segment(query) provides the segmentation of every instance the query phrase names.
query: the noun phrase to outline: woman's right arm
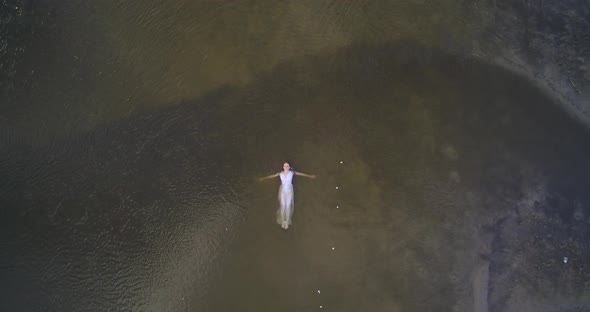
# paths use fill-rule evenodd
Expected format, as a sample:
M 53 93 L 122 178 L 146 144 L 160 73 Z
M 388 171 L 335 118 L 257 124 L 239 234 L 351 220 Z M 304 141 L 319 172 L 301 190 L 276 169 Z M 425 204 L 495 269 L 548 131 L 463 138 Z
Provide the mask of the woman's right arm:
M 275 174 L 259 178 L 258 179 L 259 182 L 261 182 L 267 179 L 278 177 L 279 173 L 277 173 Z

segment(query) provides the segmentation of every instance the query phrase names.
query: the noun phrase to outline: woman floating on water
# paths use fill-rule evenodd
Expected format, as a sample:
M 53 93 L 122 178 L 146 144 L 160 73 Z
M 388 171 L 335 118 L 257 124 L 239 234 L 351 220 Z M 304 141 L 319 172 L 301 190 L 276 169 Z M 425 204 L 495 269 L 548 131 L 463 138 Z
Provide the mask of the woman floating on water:
M 286 230 L 291 223 L 291 218 L 293 214 L 294 206 L 294 194 L 292 180 L 294 175 L 302 176 L 315 179 L 316 175 L 309 175 L 291 170 L 290 164 L 286 161 L 283 165 L 283 171 L 275 174 L 264 177 L 258 179 L 260 182 L 274 177 L 280 176 L 281 180 L 281 185 L 279 189 L 278 198 L 281 206 L 277 212 L 277 223 L 281 225 L 282 228 Z

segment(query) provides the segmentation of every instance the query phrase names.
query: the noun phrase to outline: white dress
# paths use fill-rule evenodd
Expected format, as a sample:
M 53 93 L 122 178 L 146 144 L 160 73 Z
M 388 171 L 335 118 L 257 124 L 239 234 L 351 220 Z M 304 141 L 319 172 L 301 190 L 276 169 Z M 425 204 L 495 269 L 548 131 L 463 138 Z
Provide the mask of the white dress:
M 279 189 L 278 198 L 280 205 L 280 207 L 277 212 L 277 223 L 281 225 L 286 222 L 287 225 L 291 225 L 291 218 L 293 214 L 294 208 L 294 194 L 292 180 L 294 175 L 294 171 L 289 171 L 285 176 L 285 172 L 280 172 L 279 175 L 281 179 L 281 185 Z

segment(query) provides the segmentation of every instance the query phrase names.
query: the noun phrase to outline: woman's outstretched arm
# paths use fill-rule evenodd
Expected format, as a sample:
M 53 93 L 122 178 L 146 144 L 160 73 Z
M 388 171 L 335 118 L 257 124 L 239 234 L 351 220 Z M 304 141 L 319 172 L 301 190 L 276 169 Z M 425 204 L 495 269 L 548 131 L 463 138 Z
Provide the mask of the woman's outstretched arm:
M 293 172 L 296 174 L 294 175 L 302 176 L 314 179 L 316 178 L 316 175 L 311 175 L 300 172 L 295 172 L 297 171 Z
M 273 174 L 268 176 L 258 178 L 258 181 L 261 182 L 267 179 L 278 177 L 279 173 L 275 173 L 277 174 Z

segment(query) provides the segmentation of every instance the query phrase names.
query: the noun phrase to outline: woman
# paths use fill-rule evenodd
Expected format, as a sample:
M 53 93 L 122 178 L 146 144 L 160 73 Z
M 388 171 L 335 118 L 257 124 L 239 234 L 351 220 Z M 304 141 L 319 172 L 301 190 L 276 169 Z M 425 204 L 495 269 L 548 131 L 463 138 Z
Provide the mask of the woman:
M 278 198 L 281 206 L 277 212 L 277 223 L 281 225 L 282 228 L 286 230 L 291 223 L 291 219 L 294 208 L 294 194 L 292 182 L 292 179 L 294 175 L 302 176 L 315 179 L 316 175 L 310 175 L 299 172 L 292 171 L 289 163 L 286 161 L 283 165 L 283 171 L 275 174 L 257 179 L 261 182 L 267 179 L 274 178 L 278 176 L 281 178 L 281 185 L 279 189 Z

